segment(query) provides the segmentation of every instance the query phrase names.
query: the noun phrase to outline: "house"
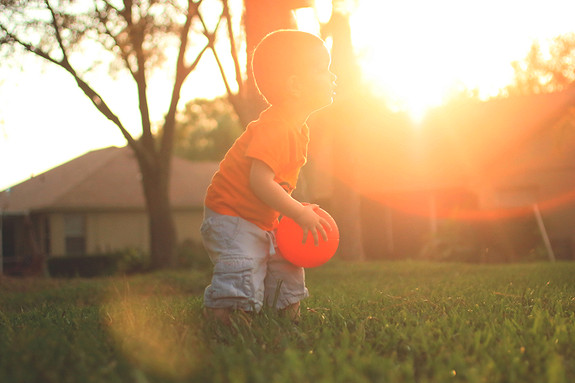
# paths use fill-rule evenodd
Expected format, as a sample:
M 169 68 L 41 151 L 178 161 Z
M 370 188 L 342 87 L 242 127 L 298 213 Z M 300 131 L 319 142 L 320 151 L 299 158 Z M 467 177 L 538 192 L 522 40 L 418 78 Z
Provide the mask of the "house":
M 331 185 L 344 185 L 355 190 L 361 198 L 362 242 L 368 259 L 418 257 L 430 243 L 447 236 L 460 236 L 459 243 L 475 242 L 483 251 L 507 260 L 517 259 L 536 249 L 552 250 L 557 259 L 572 259 L 575 246 L 575 86 L 562 92 L 496 99 L 484 102 L 468 101 L 437 108 L 418 125 L 396 114 L 381 112 L 366 100 L 366 108 L 352 118 L 338 117 L 328 120 L 335 129 L 319 128 L 320 140 L 337 143 L 330 151 L 315 147 L 315 153 L 328 151 L 328 160 L 320 153 L 314 165 L 315 174 L 309 175 L 310 182 L 321 180 L 322 185 L 311 185 L 309 190 L 324 190 L 326 174 L 337 181 Z M 334 201 L 335 210 L 348 201 Z M 337 121 L 344 121 L 347 125 L 337 128 Z M 481 257 L 477 251 L 468 257 Z M 326 138 L 325 129 L 330 133 L 333 137 Z
M 34 254 L 43 254 L 50 257 L 59 257 L 68 255 L 99 254 L 130 248 L 146 252 L 149 245 L 148 221 L 137 162 L 130 148 L 110 147 L 90 152 L 0 193 L 0 207 L 2 234 L 2 254 L 5 261 Z M 200 241 L 199 229 L 203 215 L 203 200 L 205 191 L 217 167 L 217 163 L 190 162 L 179 158 L 173 158 L 170 194 L 179 241 Z

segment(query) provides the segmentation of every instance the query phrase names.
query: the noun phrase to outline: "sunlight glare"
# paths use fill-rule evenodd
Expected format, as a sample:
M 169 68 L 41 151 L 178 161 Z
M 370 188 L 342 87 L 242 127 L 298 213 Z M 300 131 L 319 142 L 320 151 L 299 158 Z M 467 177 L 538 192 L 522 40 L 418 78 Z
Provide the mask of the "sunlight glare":
M 120 350 L 128 361 L 137 365 L 145 366 L 148 371 L 165 379 L 181 381 L 188 380 L 201 365 L 203 352 L 200 348 L 196 334 L 195 328 L 188 326 L 173 326 L 179 313 L 174 306 L 166 306 L 149 292 L 134 291 L 127 281 L 123 287 L 115 285 L 110 288 L 110 292 L 105 298 L 102 310 L 102 322 L 110 334 L 115 346 Z M 162 289 L 164 286 L 155 286 L 154 289 Z
M 315 9 L 311 8 L 301 8 L 293 11 L 296 21 L 297 25 L 297 29 L 303 31 L 311 33 L 318 35 L 320 34 L 320 26 L 318 20 L 318 15 Z
M 388 101 L 390 107 L 397 110 L 407 110 L 415 121 L 420 120 L 428 109 L 440 105 L 458 89 L 478 90 L 479 97 L 483 99 L 497 95 L 500 89 L 512 81 L 513 71 L 510 62 L 523 58 L 545 22 L 543 18 L 536 18 L 538 6 L 528 3 L 486 1 L 473 3 L 450 0 L 439 0 L 432 2 L 420 0 L 408 0 L 400 2 L 383 2 L 366 0 L 361 2 L 351 17 L 352 37 L 360 62 L 366 82 L 372 85 L 374 91 Z M 512 17 L 520 6 L 529 11 L 523 18 Z
M 319 22 L 323 24 L 328 22 L 331 16 L 332 12 L 332 1 L 330 0 L 315 0 L 314 5 L 315 3 L 315 11 Z

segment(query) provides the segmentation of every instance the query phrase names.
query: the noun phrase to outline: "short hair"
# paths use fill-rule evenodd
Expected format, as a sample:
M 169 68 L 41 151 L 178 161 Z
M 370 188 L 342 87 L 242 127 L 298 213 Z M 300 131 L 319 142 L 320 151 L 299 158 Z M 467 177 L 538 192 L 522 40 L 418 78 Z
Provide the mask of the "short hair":
M 266 35 L 255 48 L 252 58 L 252 70 L 257 88 L 264 98 L 271 104 L 277 103 L 285 97 L 283 83 L 292 75 L 302 73 L 314 62 L 318 60 L 318 53 L 322 49 L 327 52 L 323 40 L 313 34 L 296 30 L 279 30 Z

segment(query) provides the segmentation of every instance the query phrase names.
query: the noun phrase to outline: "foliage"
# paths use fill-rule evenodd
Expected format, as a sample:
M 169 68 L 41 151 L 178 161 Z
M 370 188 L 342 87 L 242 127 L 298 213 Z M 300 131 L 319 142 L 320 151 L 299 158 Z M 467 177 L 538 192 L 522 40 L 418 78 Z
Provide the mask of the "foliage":
M 75 256 L 66 256 L 52 257 L 47 260 L 49 275 L 53 277 L 65 277 L 69 278 L 76 277 L 90 277 L 109 276 L 126 273 L 142 272 L 149 269 L 149 256 L 142 253 L 138 248 L 128 248 L 118 251 L 100 254 L 91 254 Z
M 141 273 L 150 271 L 150 255 L 143 253 L 139 248 L 126 248 L 121 250 L 109 253 L 99 254 L 93 254 L 77 256 L 69 256 L 53 257 L 48 259 L 49 276 L 60 278 L 71 278 L 82 277 L 87 278 Z M 177 267 L 187 269 L 206 270 L 211 267 L 211 263 L 201 243 L 196 243 L 192 241 L 185 241 L 178 246 L 177 255 Z
M 226 98 L 220 98 L 212 100 L 198 99 L 186 104 L 185 109 L 178 113 L 178 121 L 176 126 L 175 155 L 191 160 L 210 161 L 220 161 L 243 130 L 236 113 Z
M 440 222 L 436 233 L 430 236 L 419 255 L 420 259 L 437 261 L 480 263 L 495 263 L 543 260 L 548 259 L 541 249 L 543 245 L 537 225 L 534 219 L 528 215 L 511 218 L 496 220 L 459 221 L 445 220 Z
M 514 83 L 505 90 L 510 94 L 524 94 L 545 93 L 562 90 L 575 81 L 575 32 L 558 36 L 551 42 L 547 53 L 543 50 L 538 42 L 534 42 L 526 58 L 522 61 L 517 61 L 512 64 L 515 74 Z
M 186 240 L 179 246 L 178 253 L 178 264 L 180 268 L 184 268 L 198 270 L 206 270 L 211 269 L 212 264 L 208 255 L 202 243 L 195 242 L 190 240 Z
M 7 382 L 234 382 L 445 382 L 569 382 L 575 380 L 575 263 L 541 263 L 499 266 L 425 263 L 341 263 L 336 260 L 306 273 L 311 297 L 303 302 L 302 320 L 296 325 L 268 310 L 250 318 L 239 314 L 231 328 L 223 328 L 201 318 L 201 300 L 203 289 L 209 281 L 209 271 L 166 272 L 121 278 L 61 280 L 55 279 L 0 279 L 0 381 Z
M 133 248 L 129 247 L 121 250 L 115 253 L 117 260 L 117 265 L 116 274 L 128 274 L 145 272 L 150 270 L 150 255 L 145 253 L 139 248 Z
M 117 272 L 120 258 L 119 254 L 102 254 L 100 255 L 72 256 L 53 257 L 48 259 L 48 269 L 51 276 L 58 277 L 90 277 L 108 275 L 112 275 Z

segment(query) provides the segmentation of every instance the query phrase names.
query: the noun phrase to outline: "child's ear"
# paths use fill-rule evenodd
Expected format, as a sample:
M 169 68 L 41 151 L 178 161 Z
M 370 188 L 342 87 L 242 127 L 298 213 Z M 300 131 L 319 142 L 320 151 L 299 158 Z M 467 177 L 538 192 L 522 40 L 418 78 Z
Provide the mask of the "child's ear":
M 287 90 L 289 95 L 293 97 L 298 98 L 301 96 L 302 92 L 300 79 L 296 75 L 292 75 L 290 76 L 289 76 L 286 82 Z

